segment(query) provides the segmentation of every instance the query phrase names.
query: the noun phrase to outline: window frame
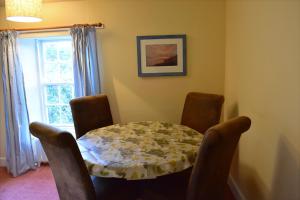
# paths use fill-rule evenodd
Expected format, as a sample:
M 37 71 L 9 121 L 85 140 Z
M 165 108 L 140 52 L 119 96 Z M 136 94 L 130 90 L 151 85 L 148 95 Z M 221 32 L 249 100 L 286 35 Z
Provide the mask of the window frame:
M 69 106 L 69 104 L 61 104 L 63 103 L 51 104 L 47 103 L 47 92 L 46 90 L 47 86 L 52 85 L 58 86 L 65 85 L 71 85 L 72 89 L 72 97 L 74 97 L 74 80 L 69 82 L 65 81 L 57 82 L 52 82 L 46 81 L 45 76 L 46 76 L 46 72 L 44 64 L 46 63 L 44 59 L 45 57 L 44 53 L 43 44 L 49 42 L 60 42 L 67 41 L 72 42 L 71 37 L 69 36 L 58 36 L 54 37 L 49 37 L 45 38 L 45 37 L 35 39 L 35 45 L 37 58 L 37 68 L 39 91 L 39 95 L 41 99 L 41 112 L 42 120 L 56 127 L 69 130 L 73 130 L 74 126 L 73 122 L 71 123 L 50 123 L 50 121 L 48 115 L 48 106 L 55 105 L 62 106 L 67 105 L 65 106 Z M 58 95 L 60 101 L 60 86 L 59 88 Z M 73 63 L 73 56 L 71 55 L 72 65 Z M 60 122 L 61 120 L 61 109 L 60 112 Z M 59 62 L 59 64 L 63 63 L 64 62 Z

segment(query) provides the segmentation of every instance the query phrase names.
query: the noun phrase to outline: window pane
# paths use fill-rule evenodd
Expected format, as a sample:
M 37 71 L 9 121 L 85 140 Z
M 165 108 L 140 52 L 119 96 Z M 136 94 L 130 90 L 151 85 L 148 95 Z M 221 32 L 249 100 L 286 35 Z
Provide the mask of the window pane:
M 59 103 L 58 88 L 58 86 L 56 85 L 47 85 L 46 88 L 47 103 L 50 104 L 54 104 Z
M 72 91 L 73 89 L 71 85 L 63 85 L 60 87 L 60 91 L 61 103 L 65 104 L 69 104 L 69 102 L 73 97 L 73 91 Z
M 59 49 L 59 59 L 62 61 L 66 61 L 71 59 L 71 47 L 70 43 L 64 42 L 66 46 L 63 47 Z
M 72 63 L 62 63 L 64 64 L 60 64 L 60 76 L 62 81 L 69 82 L 73 82 L 73 68 Z
M 45 63 L 44 66 L 44 74 L 45 72 L 44 76 L 48 83 L 49 82 L 58 82 L 59 80 L 59 66 L 55 63 Z
M 60 122 L 60 110 L 59 106 L 47 106 L 48 114 L 48 119 L 50 124 L 54 124 L 52 123 L 59 124 Z
M 44 47 L 45 49 L 46 62 L 47 61 L 48 61 L 52 62 L 57 60 L 57 49 L 55 43 L 45 43 Z
M 72 124 L 73 122 L 72 117 L 71 110 L 69 105 L 64 105 L 66 106 L 61 106 L 61 122 L 64 124 Z

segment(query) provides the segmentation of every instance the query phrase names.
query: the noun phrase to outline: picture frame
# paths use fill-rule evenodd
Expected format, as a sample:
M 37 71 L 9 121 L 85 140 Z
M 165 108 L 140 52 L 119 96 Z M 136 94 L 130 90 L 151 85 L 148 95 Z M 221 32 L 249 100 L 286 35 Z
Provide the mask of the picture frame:
M 141 36 L 137 36 L 137 45 L 138 67 L 138 76 L 141 77 L 167 76 L 184 76 L 187 74 L 186 65 L 186 34 L 180 35 L 161 35 Z

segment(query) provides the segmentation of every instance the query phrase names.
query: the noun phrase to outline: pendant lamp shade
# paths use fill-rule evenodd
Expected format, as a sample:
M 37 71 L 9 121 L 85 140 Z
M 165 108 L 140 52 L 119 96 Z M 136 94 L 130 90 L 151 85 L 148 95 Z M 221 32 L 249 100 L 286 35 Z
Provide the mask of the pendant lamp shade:
M 5 0 L 6 15 L 6 19 L 10 21 L 21 22 L 37 22 L 42 21 L 41 16 L 41 14 L 42 0 Z

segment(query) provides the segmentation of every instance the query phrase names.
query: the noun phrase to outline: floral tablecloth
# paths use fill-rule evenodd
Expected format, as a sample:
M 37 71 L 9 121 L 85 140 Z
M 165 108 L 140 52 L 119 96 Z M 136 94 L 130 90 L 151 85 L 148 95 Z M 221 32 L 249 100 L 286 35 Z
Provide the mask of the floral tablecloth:
M 144 122 L 133 122 L 125 124 L 117 124 L 93 130 L 89 132 L 77 140 L 78 145 L 90 174 L 95 176 L 124 178 L 128 180 L 149 179 L 159 176 L 181 171 L 192 166 L 196 157 L 196 154 L 203 138 L 202 134 L 186 126 L 162 122 L 142 121 Z

